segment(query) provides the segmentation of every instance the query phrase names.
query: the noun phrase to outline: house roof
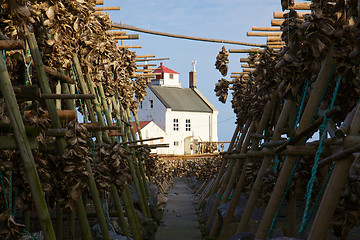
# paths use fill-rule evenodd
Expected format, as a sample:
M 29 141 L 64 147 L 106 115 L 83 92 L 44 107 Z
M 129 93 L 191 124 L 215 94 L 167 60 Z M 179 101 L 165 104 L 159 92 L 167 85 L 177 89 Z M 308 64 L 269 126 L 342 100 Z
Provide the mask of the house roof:
M 166 87 L 164 86 L 148 85 L 149 88 L 164 105 L 166 108 L 170 108 L 174 111 L 202 112 L 207 112 L 212 113 L 213 109 L 191 88 Z
M 161 62 L 159 67 L 152 72 L 155 73 L 168 73 L 179 74 L 179 73 L 171 69 L 164 66 L 162 62 Z
M 152 121 L 139 121 L 140 129 L 142 129 Z M 133 122 L 133 127 L 135 131 L 135 133 L 139 132 L 136 130 L 138 130 L 136 124 L 136 122 Z

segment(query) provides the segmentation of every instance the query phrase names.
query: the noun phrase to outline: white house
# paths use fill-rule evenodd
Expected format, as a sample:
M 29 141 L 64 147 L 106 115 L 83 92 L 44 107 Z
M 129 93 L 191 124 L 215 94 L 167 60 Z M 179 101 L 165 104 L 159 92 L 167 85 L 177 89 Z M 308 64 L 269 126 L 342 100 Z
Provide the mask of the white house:
M 153 72 L 162 74 L 151 80 L 147 88 L 147 94 L 139 109 L 138 114 L 139 121 L 146 121 L 155 123 L 143 128 L 142 126 L 141 131 L 143 138 L 148 138 L 164 136 L 162 143 L 168 143 L 170 148 L 159 148 L 156 152 L 160 154 L 192 154 L 191 143 L 194 141 L 218 141 L 217 132 L 217 118 L 218 112 L 200 92 L 196 87 L 196 76 L 195 65 L 192 73 L 190 71 L 189 88 L 182 88 L 178 73 L 166 67 L 161 63 L 159 67 Z

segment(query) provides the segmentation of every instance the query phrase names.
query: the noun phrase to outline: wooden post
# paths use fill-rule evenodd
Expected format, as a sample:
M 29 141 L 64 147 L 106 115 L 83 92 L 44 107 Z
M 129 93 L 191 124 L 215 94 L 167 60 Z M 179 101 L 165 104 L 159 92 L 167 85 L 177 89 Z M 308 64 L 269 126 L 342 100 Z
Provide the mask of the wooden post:
M 59 239 L 63 239 L 63 215 L 61 207 L 57 201 L 56 204 L 56 238 Z
M 348 177 L 348 174 L 354 160 L 354 156 L 350 155 L 344 159 L 337 162 L 329 180 L 328 184 L 323 196 L 317 213 L 309 234 L 308 238 L 309 240 L 322 239 L 328 239 L 328 230 L 330 222 L 333 216 L 342 191 Z M 359 136 L 360 124 L 360 108 L 357 104 L 357 109 L 350 127 L 350 131 L 349 136 L 345 137 L 344 144 L 344 150 L 354 145 L 351 142 L 351 136 Z
M 137 217 L 132 200 L 130 192 L 128 185 L 126 185 L 126 186 L 122 193 L 122 198 L 124 202 L 125 207 L 127 212 L 129 222 L 132 230 L 133 236 L 135 240 L 142 240 L 142 235 L 138 217 Z
M 225 218 L 223 226 L 231 222 L 234 212 L 241 195 L 243 188 L 244 187 L 246 178 L 244 169 L 247 165 L 248 164 L 253 161 L 253 158 L 247 157 L 245 162 L 243 165 L 243 171 L 241 171 L 240 177 L 233 195 L 229 209 Z M 275 92 L 271 98 L 266 104 L 264 108 L 264 112 L 258 125 L 256 132 L 256 134 L 262 134 L 270 118 L 276 101 L 278 96 L 277 92 Z M 252 150 L 256 151 L 258 147 L 259 139 L 254 139 L 253 137 L 252 142 L 251 150 Z M 214 223 L 212 230 L 210 234 L 210 237 L 214 237 L 216 233 L 218 227 Z M 237 171 L 233 177 L 235 182 L 236 177 L 239 173 Z M 246 152 L 245 148 L 242 152 Z M 251 137 L 251 134 L 249 134 L 249 137 Z
M 13 91 L 10 78 L 3 58 L 1 56 L 0 61 L 0 88 L 5 100 L 9 116 L 13 129 L 20 153 L 22 159 L 32 195 L 42 231 L 46 240 L 54 240 L 56 239 L 54 230 L 52 224 L 48 209 L 46 204 L 43 192 L 30 146 L 28 139 L 19 109 L 17 103 L 14 91 Z
M 51 94 L 51 90 L 49 84 L 44 68 L 42 61 L 40 52 L 36 41 L 35 36 L 33 33 L 31 33 L 25 36 L 27 41 L 28 42 L 31 53 L 38 76 L 40 85 L 43 93 L 47 94 Z M 56 108 L 54 100 L 50 99 L 46 99 L 45 102 L 52 121 L 52 124 L 53 128 L 61 128 L 61 124 L 57 114 Z M 62 154 L 63 154 L 65 150 L 66 144 L 64 137 L 57 137 L 56 140 L 57 145 L 61 155 Z
M 117 212 L 123 233 L 126 237 L 130 237 L 130 234 L 126 220 L 124 216 L 123 211 L 118 193 L 118 192 L 114 184 L 111 184 L 111 194 L 112 194 Z
M 226 198 L 223 194 L 230 184 L 227 183 L 231 182 L 234 183 L 234 177 L 237 177 L 233 173 L 238 171 L 240 167 L 240 159 L 235 159 L 237 160 L 232 160 L 224 177 L 225 177 L 215 202 L 212 208 L 209 219 L 207 223 L 208 226 L 210 223 L 211 218 L 215 215 L 216 211 L 216 210 L 220 204 L 221 200 Z M 254 132 L 256 125 L 255 121 L 252 121 L 249 128 L 248 133 L 249 134 L 243 133 L 242 132 L 242 136 L 246 134 L 246 137 L 242 145 L 239 141 L 238 145 L 238 149 L 241 145 L 241 153 L 247 152 L 246 151 L 246 149 L 250 142 L 250 133 Z M 215 221 L 213 225 L 216 225 L 218 220 L 218 216 L 216 216 Z M 221 202 L 225 204 L 225 200 Z M 229 188 L 232 189 L 233 185 Z
M 102 84 L 101 82 L 98 87 L 99 92 L 100 96 L 99 96 L 101 100 L 101 104 L 103 108 L 103 110 L 105 114 L 105 116 L 107 123 L 108 126 L 112 126 L 112 118 L 111 114 L 109 110 L 109 106 L 108 106 L 104 91 Z M 114 136 L 111 137 L 112 142 L 116 142 L 116 140 Z M 90 83 L 88 80 L 88 84 L 90 85 Z M 99 118 L 100 118 L 99 114 L 98 117 Z M 90 89 L 92 88 L 90 87 L 89 87 Z
M 76 209 L 78 217 L 80 227 L 82 236 L 83 239 L 87 239 L 91 240 L 93 239 L 92 236 L 91 231 L 87 218 L 86 210 L 84 206 L 82 198 L 80 198 L 76 203 Z
M 243 214 L 240 222 L 236 232 L 238 233 L 247 231 L 247 226 L 249 222 L 251 215 L 260 195 L 263 183 L 263 178 L 270 163 L 272 158 L 270 155 L 266 155 L 263 160 L 259 171 L 251 192 L 248 200 Z M 287 122 L 290 110 L 295 107 L 295 103 L 291 100 L 287 99 L 284 105 L 279 118 L 276 125 L 271 141 L 278 141 L 281 137 L 282 131 Z
M 257 239 L 265 239 L 267 235 L 271 225 L 272 220 L 279 206 L 281 200 L 289 178 L 291 174 L 293 168 L 296 162 L 297 156 L 288 156 L 280 172 L 275 186 L 259 226 L 256 236 Z M 334 52 L 334 48 L 331 46 L 322 64 L 322 66 L 312 90 L 308 101 L 298 127 L 296 133 L 300 132 L 310 124 L 315 113 L 320 100 L 326 86 L 329 78 L 335 65 L 335 62 L 333 58 Z
M 133 147 L 133 155 L 132 153 L 133 158 L 133 162 L 138 180 L 139 186 L 140 186 L 141 194 L 138 198 L 142 197 L 143 199 L 146 211 L 146 215 L 150 218 L 151 218 L 150 208 L 149 207 L 145 190 L 143 178 L 140 171 L 139 162 L 136 156 L 136 151 Z M 125 119 L 130 125 L 130 127 L 129 131 L 131 131 L 131 135 L 130 133 L 128 133 L 128 137 L 131 141 L 131 136 L 135 142 L 136 138 L 135 133 L 133 126 L 130 113 L 128 106 L 127 109 L 123 111 Z

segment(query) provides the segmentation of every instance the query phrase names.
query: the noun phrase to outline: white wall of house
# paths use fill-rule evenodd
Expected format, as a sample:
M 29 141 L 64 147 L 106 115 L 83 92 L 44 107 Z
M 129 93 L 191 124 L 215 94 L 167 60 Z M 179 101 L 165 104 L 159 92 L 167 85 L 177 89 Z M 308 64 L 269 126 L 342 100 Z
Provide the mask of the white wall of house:
M 211 113 L 195 112 L 173 111 L 169 108 L 166 113 L 166 126 L 165 130 L 167 134 L 166 139 L 168 142 L 171 149 L 169 153 L 176 154 L 184 154 L 185 144 L 185 138 L 191 137 L 191 142 L 195 139 L 202 141 L 217 141 L 217 130 L 212 123 L 217 121 L 216 114 Z M 177 119 L 178 129 L 174 127 L 174 119 Z M 209 136 L 211 132 L 213 136 Z M 188 120 L 189 122 L 185 121 Z
M 181 87 L 181 82 L 179 80 L 179 74 L 171 73 L 164 73 L 164 77 L 163 86 L 174 87 Z
M 147 94 L 144 100 L 140 103 L 140 107 L 137 114 L 140 121 L 152 121 L 162 129 L 165 131 L 165 114 L 167 109 L 166 108 L 163 104 L 154 94 L 148 87 L 147 89 Z M 151 100 L 152 102 L 152 107 L 151 104 Z
M 163 137 L 163 139 L 153 140 L 145 143 L 150 144 L 161 144 L 168 143 L 166 140 L 167 137 L 165 131 L 163 130 L 157 125 L 152 121 L 149 123 L 141 129 L 142 138 L 145 139 L 147 139 L 157 137 Z M 168 154 L 169 152 L 169 148 L 159 148 L 155 149 L 152 149 L 151 152 L 153 153 L 164 154 Z

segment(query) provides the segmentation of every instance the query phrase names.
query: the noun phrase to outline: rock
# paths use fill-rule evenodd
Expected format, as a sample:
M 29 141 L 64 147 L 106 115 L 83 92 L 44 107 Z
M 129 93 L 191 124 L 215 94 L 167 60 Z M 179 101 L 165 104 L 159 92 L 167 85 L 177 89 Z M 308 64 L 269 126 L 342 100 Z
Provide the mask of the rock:
M 149 239 L 147 240 L 151 240 L 154 239 L 157 228 L 157 223 L 153 220 L 144 215 L 139 211 L 135 209 L 137 215 L 139 219 L 141 227 L 142 227 L 142 235 L 144 240 Z
M 157 199 L 157 205 L 159 209 L 163 209 L 166 204 L 168 200 L 168 199 L 164 194 L 160 193 L 159 192 Z

